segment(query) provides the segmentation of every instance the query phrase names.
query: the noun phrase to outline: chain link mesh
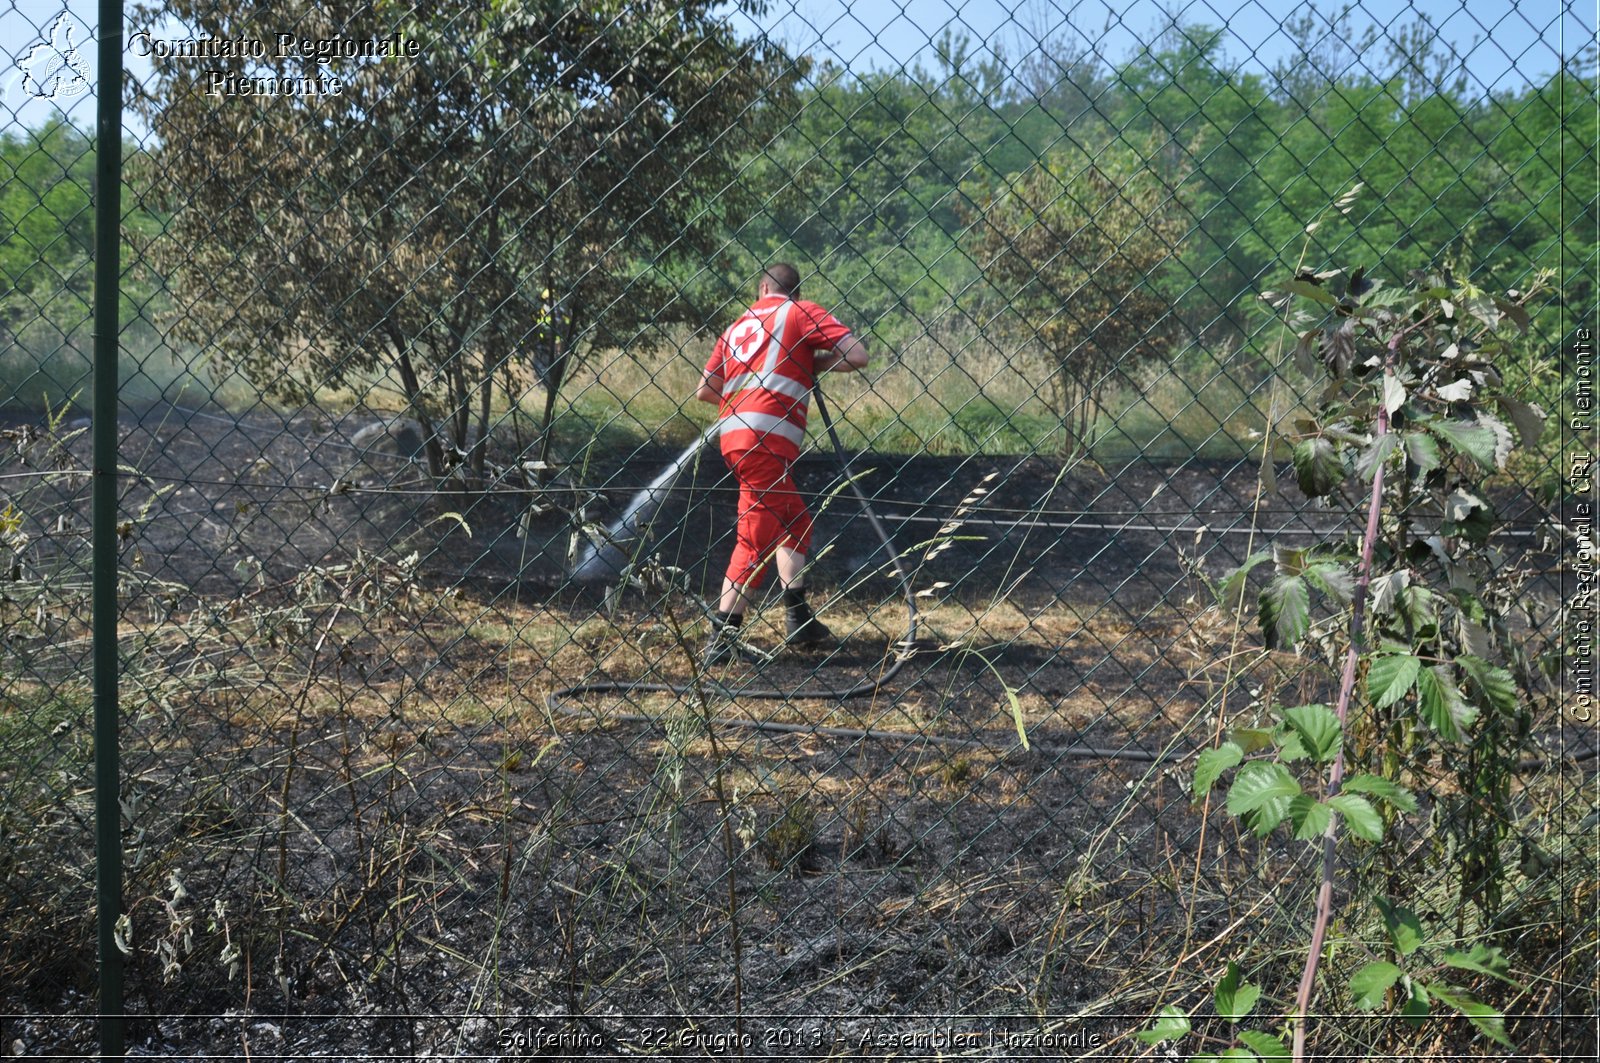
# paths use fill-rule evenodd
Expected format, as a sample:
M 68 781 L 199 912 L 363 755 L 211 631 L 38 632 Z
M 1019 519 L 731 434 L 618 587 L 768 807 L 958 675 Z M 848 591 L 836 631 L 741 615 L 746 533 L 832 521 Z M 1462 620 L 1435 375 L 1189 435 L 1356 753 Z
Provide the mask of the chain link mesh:
M 1534 310 L 1526 357 L 1501 371 L 1560 421 L 1497 482 L 1503 564 L 1524 578 L 1520 640 L 1531 660 L 1574 661 L 1572 580 L 1589 548 L 1562 534 L 1579 412 L 1568 353 L 1595 319 L 1597 94 L 1593 11 L 1573 3 L 1316 10 L 1197 4 L 1172 13 L 1071 5 L 352 4 L 175 2 L 129 7 L 121 412 L 122 791 L 130 1038 L 154 1051 L 292 1056 L 639 1053 L 1015 1057 L 1160 1053 L 1134 1037 L 1164 1004 L 1198 1005 L 1232 957 L 1286 1014 L 1307 936 L 1320 856 L 1302 843 L 1255 837 L 1192 791 L 1193 756 L 1281 699 L 1330 700 L 1324 678 L 1219 599 L 1221 580 L 1261 550 L 1355 540 L 1360 527 L 1297 491 L 1285 441 L 1318 398 L 1262 294 L 1304 270 L 1361 266 L 1395 280 L 1426 266 L 1516 289 L 1549 267 L 1561 282 Z M 7 1052 L 73 1052 L 91 1039 L 94 1002 L 88 532 L 92 27 L 41 2 L 0 11 L 11 45 L 0 175 L 0 439 L 0 894 L 0 1033 Z M 756 597 L 733 663 L 702 661 L 735 531 L 736 483 L 707 434 L 717 411 L 693 399 L 714 340 L 754 299 L 757 274 L 775 260 L 799 266 L 805 293 L 866 340 L 869 368 L 821 376 L 841 452 L 814 411 L 794 476 L 817 521 L 806 584 L 837 646 L 789 646 L 777 591 Z M 1594 729 L 1564 700 L 1559 666 L 1539 689 L 1511 826 L 1520 988 L 1495 997 L 1522 1049 L 1545 1059 L 1593 1049 L 1595 848 Z M 1323 1053 L 1451 1055 L 1493 1050 L 1467 1023 L 1353 1017 L 1331 987 L 1312 1043 Z M 1480 916 L 1447 888 L 1427 901 L 1468 940 Z M 1389 875 L 1429 874 L 1426 830 Z

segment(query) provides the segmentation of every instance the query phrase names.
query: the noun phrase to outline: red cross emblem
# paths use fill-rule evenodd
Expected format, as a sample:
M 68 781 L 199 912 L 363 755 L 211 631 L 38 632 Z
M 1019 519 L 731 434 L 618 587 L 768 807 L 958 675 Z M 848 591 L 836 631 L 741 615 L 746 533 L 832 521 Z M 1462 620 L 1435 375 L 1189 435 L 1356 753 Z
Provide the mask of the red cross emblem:
M 730 344 L 736 357 L 741 361 L 747 362 L 755 357 L 764 334 L 758 322 L 752 319 L 734 331 L 730 338 Z

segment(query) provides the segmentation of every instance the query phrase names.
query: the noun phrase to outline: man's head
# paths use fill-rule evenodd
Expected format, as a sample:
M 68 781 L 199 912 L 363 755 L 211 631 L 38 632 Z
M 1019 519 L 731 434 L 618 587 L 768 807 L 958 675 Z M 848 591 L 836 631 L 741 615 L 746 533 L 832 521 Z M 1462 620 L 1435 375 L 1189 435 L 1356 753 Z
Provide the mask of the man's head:
M 800 277 L 797 269 L 789 263 L 775 263 L 767 268 L 762 274 L 758 284 L 758 293 L 763 296 L 771 294 L 778 294 L 796 298 L 799 293 Z

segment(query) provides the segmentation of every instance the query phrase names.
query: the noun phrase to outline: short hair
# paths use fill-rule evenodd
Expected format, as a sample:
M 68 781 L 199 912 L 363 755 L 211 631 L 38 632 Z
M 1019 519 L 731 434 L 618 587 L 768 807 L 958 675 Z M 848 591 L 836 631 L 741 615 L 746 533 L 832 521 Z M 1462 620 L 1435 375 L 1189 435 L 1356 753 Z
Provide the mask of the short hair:
M 763 272 L 761 279 L 769 283 L 782 294 L 789 295 L 797 295 L 800 284 L 800 276 L 798 271 L 792 264 L 779 262 L 771 265 Z

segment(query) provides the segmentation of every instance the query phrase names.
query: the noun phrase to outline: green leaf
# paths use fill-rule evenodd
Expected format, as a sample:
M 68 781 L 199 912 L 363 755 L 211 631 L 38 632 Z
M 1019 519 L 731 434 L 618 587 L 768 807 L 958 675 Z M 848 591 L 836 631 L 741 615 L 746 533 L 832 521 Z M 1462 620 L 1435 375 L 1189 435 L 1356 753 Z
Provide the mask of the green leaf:
M 1464 489 L 1456 489 L 1445 499 L 1444 506 L 1446 520 L 1440 529 L 1444 535 L 1459 535 L 1473 542 L 1485 542 L 1494 529 L 1495 515 L 1492 505 L 1483 499 Z
M 1214 993 L 1215 1008 L 1218 1015 L 1235 1022 L 1242 1020 L 1250 1014 L 1261 994 L 1260 986 L 1241 982 L 1239 968 L 1236 962 L 1229 961 L 1225 975 L 1219 982 Z
M 1274 745 L 1274 733 L 1271 729 L 1238 727 L 1231 732 L 1232 740 L 1242 748 L 1246 754 L 1260 751 Z
M 1495 443 L 1493 458 L 1495 468 L 1504 470 L 1514 447 L 1511 431 L 1503 422 L 1496 418 L 1480 414 L 1479 421 L 1493 435 Z
M 1276 574 L 1284 576 L 1299 576 L 1305 572 L 1309 548 L 1297 548 L 1281 544 L 1274 544 L 1271 551 Z
M 1391 904 L 1386 898 L 1379 897 L 1375 900 L 1379 907 L 1391 940 L 1401 956 L 1408 956 L 1423 944 L 1424 937 L 1420 922 L 1415 912 L 1402 906 Z
M 1382 819 L 1372 804 L 1365 798 L 1358 795 L 1340 793 L 1328 799 L 1328 803 L 1343 816 L 1352 834 L 1366 841 L 1373 842 L 1381 841 L 1384 831 Z
M 1392 612 L 1399 593 L 1410 585 L 1410 570 L 1402 569 L 1372 579 L 1369 584 L 1370 606 L 1373 615 L 1381 616 Z
M 1337 298 L 1316 282 L 1311 280 L 1295 278 L 1286 282 L 1284 286 L 1286 290 L 1331 307 L 1337 305 Z
M 1444 512 L 1447 520 L 1458 522 L 1468 519 L 1474 510 L 1488 508 L 1488 503 L 1473 493 L 1459 487 L 1444 500 Z
M 1240 763 L 1244 755 L 1244 751 L 1239 745 L 1229 741 L 1214 749 L 1209 749 L 1201 752 L 1196 761 L 1193 783 L 1193 794 L 1196 800 L 1206 795 L 1224 771 Z
M 1278 483 L 1276 467 L 1273 461 L 1269 459 L 1261 462 L 1258 467 L 1258 472 L 1260 489 L 1267 494 L 1278 495 L 1282 494 Z
M 1495 457 L 1496 441 L 1494 433 L 1476 421 L 1470 422 L 1441 419 L 1430 423 L 1428 427 L 1433 433 L 1460 453 L 1467 455 L 1486 469 L 1497 469 Z
M 1315 704 L 1292 707 L 1284 712 L 1285 720 L 1301 738 L 1306 752 L 1318 762 L 1330 762 L 1341 748 L 1343 737 L 1342 727 L 1336 714 L 1325 705 Z
M 1391 432 L 1377 437 L 1361 451 L 1356 460 L 1356 472 L 1363 481 L 1371 482 L 1377 471 L 1395 451 L 1399 441 L 1397 436 Z
M 1354 593 L 1354 579 L 1345 563 L 1333 561 L 1319 561 L 1308 566 L 1305 573 L 1307 579 L 1330 597 L 1347 604 L 1351 601 Z
M 1295 828 L 1294 836 L 1296 840 L 1314 840 L 1324 835 L 1331 820 L 1332 808 L 1327 804 L 1317 801 L 1309 795 L 1301 794 L 1290 801 L 1289 817 Z
M 1408 654 L 1386 654 L 1371 658 L 1367 675 L 1367 690 L 1370 701 L 1376 708 L 1385 708 L 1397 702 L 1412 689 L 1421 670 L 1421 659 Z
M 1493 1040 L 1509 1049 L 1514 1046 L 1505 1029 L 1503 1014 L 1492 1007 L 1477 1000 L 1460 988 L 1446 984 L 1430 984 L 1425 988 L 1432 997 L 1457 1010 L 1481 1031 Z
M 1302 792 L 1300 785 L 1282 764 L 1259 760 L 1246 764 L 1238 774 L 1230 790 L 1227 802 L 1229 812 L 1238 816 L 1253 811 L 1276 800 L 1292 798 Z
M 1430 999 L 1426 990 L 1420 982 L 1407 978 L 1408 995 L 1401 1009 L 1401 1014 L 1404 1021 L 1414 1028 L 1418 1028 L 1431 1012 Z
M 1462 666 L 1473 686 L 1482 694 L 1485 701 L 1489 706 L 1503 713 L 1514 713 L 1518 704 L 1517 687 L 1511 674 L 1507 669 L 1495 666 L 1480 657 L 1468 654 L 1457 658 L 1457 663 Z
M 1175 1006 L 1169 1004 L 1160 1011 L 1151 1027 L 1138 1033 L 1137 1037 L 1148 1044 L 1155 1044 L 1179 1038 L 1190 1032 L 1191 1024 L 1187 1014 Z
M 1332 491 L 1344 480 L 1344 469 L 1333 443 L 1327 438 L 1320 436 L 1298 442 L 1292 449 L 1292 457 L 1298 484 L 1302 492 L 1310 498 L 1322 497 Z
M 1252 761 L 1244 766 L 1237 775 L 1229 791 L 1226 808 L 1235 816 L 1248 816 L 1252 827 L 1258 835 L 1264 836 L 1287 816 L 1290 799 L 1302 793 L 1300 785 L 1282 764 L 1265 761 Z
M 1524 305 L 1497 296 L 1493 298 L 1495 305 L 1503 315 L 1510 318 L 1517 326 L 1520 332 L 1525 335 L 1531 327 L 1531 319 Z
M 1323 361 L 1331 379 L 1324 397 L 1325 402 L 1332 401 L 1332 397 L 1340 390 L 1340 381 L 1347 377 L 1356 357 L 1354 319 L 1346 319 L 1338 328 L 1327 330 L 1324 335 L 1322 355 Z
M 1321 329 L 1314 328 L 1298 334 L 1297 340 L 1293 353 L 1294 365 L 1304 376 L 1309 377 L 1313 375 L 1316 369 L 1314 354 L 1317 339 L 1321 334 Z
M 1400 978 L 1403 973 L 1399 967 L 1383 961 L 1367 963 L 1351 977 L 1349 987 L 1357 1008 L 1366 1011 L 1374 1010 L 1382 1005 L 1388 992 Z
M 1275 733 L 1274 739 L 1279 749 L 1279 760 L 1284 763 L 1296 763 L 1309 759 L 1310 755 L 1299 733 L 1284 723 Z
M 1465 653 L 1486 660 L 1490 654 L 1494 652 L 1494 644 L 1486 627 L 1463 613 L 1458 613 L 1455 618 L 1458 628 L 1461 645 Z
M 1441 464 L 1441 455 L 1438 445 L 1434 439 L 1423 432 L 1414 431 L 1404 433 L 1405 449 L 1408 460 L 1416 467 L 1416 475 L 1422 476 Z
M 1441 665 L 1419 671 L 1417 678 L 1418 704 L 1423 718 L 1446 740 L 1458 741 L 1465 737 L 1465 733 L 1477 716 L 1477 710 L 1463 699 L 1453 679 Z
M 1290 1059 L 1290 1050 L 1281 1039 L 1259 1031 L 1241 1031 L 1237 1037 L 1262 1060 Z
M 1443 962 L 1450 966 L 1483 974 L 1499 979 L 1519 988 L 1524 988 L 1510 973 L 1510 963 L 1504 956 L 1500 948 L 1478 943 L 1468 952 L 1448 948 L 1443 955 Z
M 1231 609 L 1241 605 L 1241 591 L 1250 571 L 1260 564 L 1270 559 L 1271 555 L 1269 551 L 1261 551 L 1252 555 L 1238 568 L 1229 573 L 1218 586 L 1217 595 L 1220 604 Z
M 1464 297 L 1462 301 L 1467 310 L 1488 329 L 1492 331 L 1497 329 L 1500 321 L 1501 313 L 1493 298 L 1484 293 L 1473 288 L 1463 287 L 1462 292 Z
M 1426 587 L 1413 584 L 1402 590 L 1399 599 L 1399 612 L 1417 633 L 1417 638 L 1429 638 L 1438 625 L 1437 611 L 1434 603 L 1436 596 Z
M 1309 593 L 1304 579 L 1300 577 L 1279 576 L 1269 583 L 1259 597 L 1260 621 L 1268 648 L 1272 649 L 1291 646 L 1303 638 L 1309 629 Z
M 1362 773 L 1348 777 L 1341 783 L 1341 790 L 1346 792 L 1365 793 L 1380 798 L 1401 811 L 1410 813 L 1416 811 L 1418 806 L 1415 797 L 1408 791 L 1391 780 L 1375 775 Z

